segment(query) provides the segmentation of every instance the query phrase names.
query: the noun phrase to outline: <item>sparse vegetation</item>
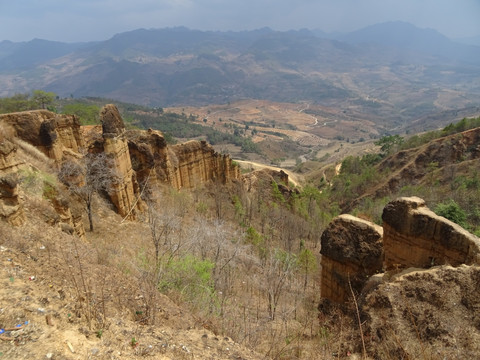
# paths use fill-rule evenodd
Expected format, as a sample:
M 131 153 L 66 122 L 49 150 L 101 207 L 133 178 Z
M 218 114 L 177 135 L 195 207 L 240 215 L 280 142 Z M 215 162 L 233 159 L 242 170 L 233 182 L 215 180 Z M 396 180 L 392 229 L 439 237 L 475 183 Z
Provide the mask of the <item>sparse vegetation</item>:
M 65 323 L 89 327 L 85 331 L 99 342 L 116 343 L 117 339 L 111 333 L 116 326 L 125 356 L 145 356 L 149 354 L 146 332 L 151 332 L 156 351 L 174 351 L 167 343 L 167 334 L 155 332 L 157 327 L 177 321 L 179 329 L 204 331 L 207 337 L 213 333 L 228 337 L 268 358 L 327 358 L 334 354 L 342 359 L 356 352 L 366 358 L 374 351 L 394 359 L 397 350 L 407 357 L 422 357 L 430 351 L 425 339 L 429 330 L 421 312 L 414 309 L 405 312 L 420 335 L 412 339 L 396 339 L 393 332 L 387 342 L 364 331 L 365 320 L 359 310 L 360 295 L 352 292 L 352 303 L 345 306 L 355 317 L 349 318 L 336 307 L 324 312 L 317 309 L 320 302 L 318 273 L 320 235 L 329 222 L 345 207 L 350 207 L 354 214 L 380 223 L 382 206 L 392 197 L 399 195 L 421 195 L 440 214 L 473 231 L 478 231 L 480 212 L 476 199 L 480 196 L 479 166 L 470 157 L 474 150 L 468 149 L 464 160 L 447 165 L 440 159 L 425 159 L 416 163 L 419 176 L 415 184 L 377 190 L 396 169 L 389 169 L 386 165 L 396 149 L 405 146 L 397 137 L 381 143 L 387 144 L 380 154 L 346 157 L 342 162 L 337 175 L 327 173 L 318 187 L 308 185 L 298 188 L 280 181 L 274 173 L 257 173 L 248 192 L 241 182 L 233 182 L 226 185 L 216 182 L 190 192 L 153 187 L 144 193 L 145 209 L 139 220 L 120 224 L 107 199 L 101 196 L 115 176 L 108 172 L 108 159 L 85 156 L 85 163 L 64 162 L 58 177 L 70 190 L 70 200 L 80 199 L 85 205 L 90 226 L 93 231 L 92 208 L 98 215 L 94 232 L 87 232 L 84 241 L 58 230 L 58 219 L 50 203 L 58 197 L 58 182 L 48 171 L 25 167 L 21 172 L 22 196 L 26 197 L 33 226 L 38 226 L 34 234 L 14 233 L 13 229 L 0 221 L 1 245 L 18 248 L 24 262 L 42 264 L 47 270 L 40 269 L 42 280 L 56 291 L 48 302 L 67 297 L 59 316 Z M 24 159 L 37 162 L 42 156 L 24 147 Z M 1 271 L 10 271 L 8 283 L 17 279 L 12 266 Z M 179 345 L 176 351 L 186 356 L 187 352 Z M 54 224 L 43 234 L 45 223 Z M 408 347 L 413 341 L 420 349 Z M 386 317 L 385 331 L 390 331 Z M 185 117 L 179 116 L 180 121 L 190 121 Z
M 98 154 L 89 154 L 83 155 L 81 162 L 71 161 L 64 161 L 58 175 L 60 181 L 66 185 L 71 193 L 77 196 L 84 203 L 88 218 L 90 231 L 94 231 L 93 218 L 93 200 L 94 196 L 99 194 L 103 191 L 109 192 L 117 181 L 115 173 L 110 163 L 111 161 L 104 153 Z
M 43 109 L 47 109 L 52 111 L 56 111 L 56 94 L 52 92 L 48 92 L 41 90 L 33 90 L 31 94 L 27 93 L 21 94 L 17 94 L 10 97 L 0 98 L 0 114 L 5 113 L 24 111 L 28 110 Z

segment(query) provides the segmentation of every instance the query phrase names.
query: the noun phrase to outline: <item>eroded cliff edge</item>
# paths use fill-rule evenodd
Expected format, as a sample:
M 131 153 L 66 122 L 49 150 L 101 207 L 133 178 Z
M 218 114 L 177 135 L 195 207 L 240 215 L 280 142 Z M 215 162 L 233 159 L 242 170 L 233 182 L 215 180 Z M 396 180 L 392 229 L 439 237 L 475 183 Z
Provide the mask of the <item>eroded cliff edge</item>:
M 134 219 L 144 205 L 140 198 L 143 190 L 149 185 L 167 184 L 172 186 L 176 189 L 197 187 L 211 181 L 219 181 L 223 183 L 239 178 L 240 172 L 229 156 L 218 154 L 210 145 L 203 141 L 191 141 L 184 144 L 169 146 L 161 132 L 153 130 L 126 130 L 123 120 L 117 108 L 110 103 L 101 109 L 101 129 L 94 129 L 88 135 L 76 116 L 58 114 L 45 110 L 29 111 L 0 115 L 0 125 L 8 128 L 13 137 L 33 146 L 52 159 L 59 169 L 64 161 L 73 161 L 81 159 L 86 153 L 106 153 L 116 177 L 109 196 L 117 211 L 124 218 Z M 16 189 L 12 181 L 8 181 L 16 171 L 11 164 L 15 156 L 16 147 L 5 139 L 2 143 L 2 168 L 0 172 L 3 180 L 2 202 L 14 206 L 18 215 L 9 214 L 13 223 L 16 216 L 21 218 L 21 205 L 16 194 Z
M 376 358 L 396 358 L 401 354 L 409 358 L 421 358 L 427 354 L 433 358 L 441 357 L 452 358 L 475 358 L 480 350 L 480 255 L 480 239 L 456 224 L 432 212 L 421 198 L 415 197 L 404 197 L 392 201 L 385 206 L 383 213 L 383 227 L 349 215 L 341 215 L 332 221 L 322 235 L 322 275 L 320 311 L 327 312 L 331 310 L 331 303 L 337 303 L 344 309 L 354 306 L 354 315 L 362 325 L 358 331 L 362 333 L 365 349 Z M 357 344 L 359 353 L 361 344 Z

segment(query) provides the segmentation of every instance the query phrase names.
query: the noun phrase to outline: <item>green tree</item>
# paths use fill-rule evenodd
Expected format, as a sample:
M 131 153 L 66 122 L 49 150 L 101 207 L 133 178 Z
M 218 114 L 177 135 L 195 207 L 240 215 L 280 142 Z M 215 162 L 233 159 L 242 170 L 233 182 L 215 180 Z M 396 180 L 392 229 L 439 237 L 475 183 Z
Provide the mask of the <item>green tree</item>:
M 16 94 L 12 97 L 0 98 L 0 113 L 6 113 L 23 111 L 28 110 L 32 108 L 32 103 L 29 94 Z
M 438 215 L 442 216 L 455 223 L 463 227 L 467 227 L 466 221 L 467 217 L 466 213 L 454 200 L 450 200 L 445 202 L 440 203 L 434 208 L 434 212 Z
M 75 103 L 67 104 L 63 107 L 62 112 L 65 114 L 73 114 L 78 116 L 83 126 L 84 125 L 93 125 L 99 123 L 99 116 L 100 108 L 96 105 L 89 105 L 78 102 L 79 103 Z
M 32 101 L 38 106 L 43 109 L 54 109 L 54 101 L 57 95 L 53 92 L 46 92 L 42 90 L 34 90 L 32 94 Z
M 403 137 L 402 137 L 398 135 L 393 135 L 389 136 L 385 136 L 381 138 L 376 142 L 375 141 L 375 145 L 379 146 L 383 156 L 389 155 L 394 149 L 397 146 L 401 145 L 404 141 Z

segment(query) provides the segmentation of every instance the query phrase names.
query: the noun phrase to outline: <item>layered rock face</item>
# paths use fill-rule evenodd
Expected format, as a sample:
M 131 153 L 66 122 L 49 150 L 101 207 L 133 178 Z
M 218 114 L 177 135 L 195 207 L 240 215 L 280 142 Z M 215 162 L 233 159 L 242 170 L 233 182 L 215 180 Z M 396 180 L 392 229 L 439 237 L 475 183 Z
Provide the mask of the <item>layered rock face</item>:
M 110 197 L 118 212 L 122 217 L 126 217 L 133 220 L 136 216 L 135 208 L 139 200 L 135 190 L 134 183 L 136 183 L 135 176 L 132 167 L 127 139 L 125 133 L 125 127 L 117 108 L 110 104 L 102 108 L 100 116 L 101 116 L 103 139 L 103 150 L 112 161 L 112 170 L 116 178 L 109 193 Z
M 114 162 L 114 170 L 119 179 L 110 195 L 113 202 L 122 216 L 134 218 L 136 209 L 143 207 L 140 195 L 145 185 L 167 184 L 178 190 L 184 188 L 193 188 L 215 180 L 225 183 L 230 180 L 239 178 L 239 168 L 235 166 L 229 156 L 216 153 L 212 146 L 203 141 L 190 141 L 181 145 L 168 146 L 161 132 L 153 130 L 144 131 L 138 130 L 126 131 L 123 121 L 115 105 L 106 105 L 101 112 L 103 139 L 103 150 Z
M 349 281 L 354 291 L 360 291 L 368 277 L 382 270 L 383 262 L 382 236 L 383 232 L 381 227 L 370 222 L 350 215 L 340 215 L 331 222 L 321 236 L 322 272 L 321 292 L 322 297 L 340 303 L 345 302 L 351 295 Z
M 322 278 L 321 291 L 322 297 L 340 303 L 345 302 L 349 296 L 348 280 L 350 279 L 353 288 L 359 291 L 364 288 L 374 287 L 386 279 L 374 279 L 365 287 L 367 278 L 382 269 L 395 270 L 410 268 L 428 269 L 438 265 L 449 265 L 455 267 L 463 265 L 480 265 L 480 239 L 449 220 L 437 215 L 427 208 L 423 200 L 417 197 L 408 197 L 395 200 L 386 205 L 383 212 L 383 229 L 366 221 L 347 215 L 341 215 L 332 221 L 322 235 Z
M 229 156 L 216 153 L 212 146 L 203 141 L 190 141 L 181 145 L 168 146 L 161 132 L 152 130 L 146 131 L 127 131 L 130 155 L 139 184 L 144 184 L 147 180 L 152 184 L 156 182 L 170 185 L 178 190 L 182 188 L 193 188 L 204 184 L 209 181 L 216 180 L 225 183 L 230 180 L 239 178 L 239 168 L 235 166 Z
M 191 188 L 205 183 L 211 180 L 217 180 L 223 183 L 229 180 L 238 178 L 239 174 L 239 170 L 237 166 L 233 166 L 232 161 L 228 155 L 223 155 L 216 153 L 212 146 L 203 141 L 191 141 L 186 143 L 172 146 L 173 160 L 171 157 L 170 162 L 173 166 L 173 177 L 172 185 L 178 189 L 183 188 Z
M 116 107 L 110 104 L 101 109 L 102 134 L 96 134 L 89 141 L 88 152 L 104 152 L 111 161 L 111 170 L 115 177 L 109 195 L 119 214 L 125 218 L 134 219 L 138 210 L 142 210 L 144 205 L 140 197 L 144 186 L 147 182 L 153 185 L 162 184 L 170 185 L 177 189 L 192 188 L 213 180 L 217 180 L 225 183 L 230 180 L 239 178 L 240 174 L 239 167 L 235 166 L 229 156 L 216 153 L 212 146 L 203 141 L 191 141 L 182 145 L 168 146 L 161 132 L 152 130 L 144 131 L 137 130 L 126 131 L 123 121 Z M 0 125 L 5 124 L 12 128 L 13 135 L 39 149 L 59 164 L 68 159 L 82 158 L 81 151 L 87 147 L 78 118 L 73 115 L 59 115 L 46 110 L 37 110 L 0 115 Z M 6 179 L 2 185 L 2 191 L 13 199 L 16 195 L 11 180 Z M 11 150 L 5 144 L 0 163 L 10 163 Z M 60 206 L 57 210 L 64 215 L 62 210 Z
M 80 209 L 71 208 L 69 203 L 63 198 L 55 198 L 52 202 L 54 208 L 56 212 L 59 216 L 59 226 L 61 230 L 70 234 L 75 233 L 80 239 L 85 240 L 86 236 L 81 213 L 82 213 Z
M 21 225 L 25 220 L 23 208 L 22 204 L 19 198 L 18 189 L 18 185 L 19 181 L 17 173 L 17 168 L 20 165 L 16 158 L 16 153 L 17 149 L 15 145 L 0 134 L 0 217 L 5 219 L 11 224 L 15 226 Z
M 449 264 L 453 266 L 458 266 L 462 264 L 480 264 L 480 240 L 475 236 L 469 233 L 457 224 L 437 215 L 427 208 L 423 200 L 416 197 L 400 198 L 387 204 L 382 214 L 384 233 L 385 263 L 387 269 L 414 267 L 427 268 L 434 265 Z
M 0 115 L 0 123 L 5 123 L 14 129 L 15 136 L 39 149 L 59 164 L 68 155 L 76 155 L 85 145 L 81 132 L 78 118 L 74 115 L 63 115 L 44 110 L 29 111 L 14 113 Z

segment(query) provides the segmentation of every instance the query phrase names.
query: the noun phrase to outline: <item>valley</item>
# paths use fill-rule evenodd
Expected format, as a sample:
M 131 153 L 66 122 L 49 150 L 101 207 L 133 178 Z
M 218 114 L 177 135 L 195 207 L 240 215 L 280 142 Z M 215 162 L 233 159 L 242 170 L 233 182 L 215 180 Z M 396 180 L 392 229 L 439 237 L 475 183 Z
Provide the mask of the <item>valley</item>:
M 0 42 L 0 178 L 0 358 L 93 359 L 410 359 L 474 359 L 480 352 L 480 204 L 480 48 L 457 44 L 438 33 L 394 21 L 328 39 L 310 30 L 280 32 L 269 29 L 237 32 L 198 31 L 185 28 L 140 29 L 118 34 L 105 41 L 70 45 L 35 39 L 25 43 Z M 387 41 L 383 34 L 398 34 Z
M 332 138 L 326 146 L 299 144 L 292 139 L 315 127 L 304 105 L 249 101 L 204 109 L 184 108 L 184 115 L 121 103 L 127 123 L 115 105 L 107 103 L 99 113 L 101 126 L 81 126 L 79 116 L 34 110 L 0 115 L 1 194 L 0 207 L 1 250 L 5 281 L 0 298 L 14 297 L 15 305 L 0 312 L 1 324 L 20 322 L 29 326 L 3 336 L 0 351 L 18 359 L 40 351 L 55 357 L 92 354 L 101 358 L 141 358 L 153 353 L 168 358 L 313 358 L 326 359 L 338 351 L 340 358 L 367 355 L 380 358 L 403 350 L 415 358 L 426 352 L 446 356 L 462 352 L 466 360 L 478 351 L 475 331 L 461 332 L 476 327 L 471 315 L 479 300 L 474 294 L 458 306 L 463 294 L 477 293 L 478 257 L 480 250 L 478 213 L 478 191 L 480 119 L 466 119 L 435 132 L 417 134 L 400 142 L 401 137 L 383 137 L 380 148 L 368 141 L 352 143 Z M 161 131 L 139 129 L 133 125 L 173 118 L 195 130 L 206 129 L 225 117 L 225 130 L 243 132 L 260 123 L 256 143 L 273 152 L 290 141 L 301 157 L 308 148 L 323 158 L 300 161 L 292 172 L 257 161 L 234 161 L 229 154 L 218 152 L 202 139 L 172 144 Z M 436 296 L 426 299 L 416 293 L 440 293 L 445 286 L 455 290 L 455 297 L 440 303 Z M 80 189 L 95 184 L 101 174 L 110 174 L 88 198 Z M 431 208 L 446 216 L 459 215 L 457 224 L 432 212 Z M 443 325 L 450 314 L 455 314 L 455 328 Z M 401 313 L 408 309 L 416 318 L 412 324 Z M 360 312 L 365 319 L 359 330 L 354 316 Z M 433 229 L 456 240 L 451 242 L 438 237 Z M 105 162 L 100 174 L 92 159 Z M 84 110 L 99 99 L 85 99 Z M 423 224 L 430 224 L 420 235 L 415 232 Z M 46 346 L 34 348 L 32 344 L 40 339 Z M 391 333 L 400 333 L 403 338 L 393 341 Z M 431 323 L 442 332 L 431 333 Z M 410 248 L 422 256 L 412 258 Z M 452 337 L 459 340 L 454 346 L 449 341 Z M 425 319 L 425 306 L 432 315 Z M 295 125 L 287 125 L 291 114 Z

